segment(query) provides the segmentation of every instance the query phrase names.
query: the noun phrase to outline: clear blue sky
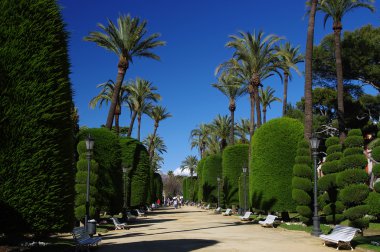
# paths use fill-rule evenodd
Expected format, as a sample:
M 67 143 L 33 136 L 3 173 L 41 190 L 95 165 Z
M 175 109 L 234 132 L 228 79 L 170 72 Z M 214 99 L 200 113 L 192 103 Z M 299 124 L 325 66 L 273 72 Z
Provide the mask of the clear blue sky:
M 107 18 L 115 21 L 119 14 L 130 14 L 147 20 L 149 33 L 158 32 L 162 34 L 161 39 L 166 41 L 168 45 L 154 50 L 161 58 L 160 62 L 152 60 L 135 60 L 126 73 L 126 79 L 133 79 L 138 76 L 153 82 L 163 97 L 161 104 L 167 107 L 174 117 L 161 122 L 157 133 L 165 140 L 168 151 L 164 156 L 165 161 L 162 171 L 175 170 L 188 154 L 197 154 L 196 150 L 190 150 L 189 133 L 201 123 L 208 123 L 218 114 L 228 114 L 228 100 L 210 85 L 215 82 L 214 71 L 217 65 L 231 58 L 232 51 L 224 47 L 230 35 L 240 30 L 245 31 L 262 30 L 267 34 L 275 34 L 284 37 L 294 45 L 300 45 L 303 53 L 305 49 L 307 25 L 307 18 L 304 18 L 305 8 L 305 1 L 301 0 L 282 1 L 278 0 L 238 0 L 232 1 L 222 0 L 218 1 L 194 0 L 189 1 L 167 0 L 110 0 L 106 1 L 82 0 L 78 1 L 68 0 L 58 0 L 63 10 L 63 17 L 70 35 L 69 46 L 71 65 L 71 80 L 73 85 L 75 105 L 79 108 L 80 126 L 96 127 L 105 124 L 108 108 L 90 109 L 88 105 L 91 98 L 97 95 L 99 91 L 95 86 L 110 79 L 116 80 L 118 56 L 92 43 L 83 41 L 83 37 L 92 31 L 98 31 L 97 23 L 107 24 Z M 347 15 L 343 21 L 343 30 L 352 30 L 367 24 L 379 25 L 379 13 L 366 10 L 357 10 Z M 289 85 L 288 100 L 293 104 L 303 96 L 304 79 L 295 75 Z M 332 31 L 330 21 L 323 29 L 322 13 L 318 13 L 316 22 L 315 43 Z M 249 103 L 247 95 L 237 102 L 236 119 L 249 118 Z M 269 85 L 275 89 L 278 97 L 282 98 L 283 88 L 281 81 L 277 78 L 272 78 L 263 82 L 265 86 Z M 147 117 L 143 117 L 141 133 L 143 138 L 153 131 L 153 121 Z M 279 117 L 281 113 L 281 104 L 277 101 L 268 112 L 268 119 Z M 125 108 L 120 120 L 122 127 L 130 124 L 129 110 Z M 299 67 L 302 72 L 305 65 L 300 63 Z M 376 9 L 380 9 L 380 5 L 376 2 Z

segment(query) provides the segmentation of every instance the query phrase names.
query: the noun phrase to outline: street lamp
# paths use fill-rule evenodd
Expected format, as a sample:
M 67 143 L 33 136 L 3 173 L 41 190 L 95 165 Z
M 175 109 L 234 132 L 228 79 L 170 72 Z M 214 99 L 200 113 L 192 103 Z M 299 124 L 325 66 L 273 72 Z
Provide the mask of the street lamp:
M 91 136 L 90 133 L 85 140 L 86 144 L 86 147 L 87 151 L 86 155 L 88 166 L 87 176 L 86 191 L 86 202 L 85 209 L 86 207 L 85 224 L 85 230 L 87 230 L 87 226 L 89 217 L 89 206 L 90 208 L 89 202 L 89 198 L 90 182 L 91 156 L 94 145 L 94 140 Z
M 218 206 L 217 207 L 221 206 L 220 205 L 220 179 L 221 181 L 220 177 L 217 177 L 218 191 Z
M 242 170 L 243 170 L 244 182 L 244 212 L 246 212 L 247 208 L 247 197 L 246 182 L 246 177 L 248 170 L 248 168 L 247 167 L 243 167 Z
M 313 134 L 310 139 L 310 146 L 312 150 L 312 154 L 314 163 L 314 216 L 312 217 L 313 221 L 313 228 L 311 233 L 313 236 L 317 236 L 317 237 L 322 234 L 320 227 L 320 221 L 318 213 L 317 191 L 317 166 L 318 150 L 320 142 L 320 140 L 317 135 Z

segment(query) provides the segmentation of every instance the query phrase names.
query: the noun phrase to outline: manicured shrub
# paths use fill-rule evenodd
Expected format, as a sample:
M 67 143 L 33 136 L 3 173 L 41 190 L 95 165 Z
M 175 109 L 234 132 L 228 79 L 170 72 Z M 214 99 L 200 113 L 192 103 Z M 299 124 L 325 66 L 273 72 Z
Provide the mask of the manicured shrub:
M 102 210 L 112 213 L 118 213 L 122 210 L 123 202 L 123 191 L 121 160 L 120 157 L 121 156 L 119 140 L 115 133 L 105 128 L 87 128 L 81 130 L 79 134 L 79 140 L 83 140 L 90 134 L 94 139 L 94 149 L 92 158 L 98 163 L 99 167 L 97 189 L 98 187 L 98 193 L 97 201 Z
M 374 190 L 379 193 L 380 193 L 380 182 L 378 182 L 374 184 Z
M 203 169 L 202 175 L 203 179 L 203 198 L 206 202 L 215 203 L 217 202 L 218 192 L 217 176 L 218 177 L 222 177 L 222 157 L 219 155 L 209 155 L 205 160 L 205 162 L 202 171 Z
M 239 205 L 239 201 L 238 190 L 239 192 L 238 183 L 239 178 L 242 171 L 242 166 L 248 167 L 248 152 L 249 146 L 246 144 L 235 144 L 225 148 L 222 155 L 222 165 L 223 183 L 223 187 L 224 201 L 226 205 L 230 207 L 232 204 Z
M 352 184 L 340 190 L 339 197 L 344 204 L 348 207 L 358 205 L 362 203 L 367 197 L 369 193 L 369 190 L 367 186 L 363 184 Z
M 142 205 L 145 205 L 150 184 L 149 179 L 151 168 L 150 170 L 149 155 L 144 145 L 137 140 L 132 138 L 127 137 L 127 138 L 119 138 L 121 149 L 122 165 L 127 168 L 126 185 L 126 198 L 128 207 L 138 207 Z
M 292 198 L 295 199 L 296 202 L 301 205 L 306 205 L 306 206 L 310 204 L 311 203 L 311 199 L 310 195 L 306 192 L 302 190 L 298 189 L 293 189 L 292 192 Z
M 358 155 L 362 155 L 363 153 L 363 148 L 359 147 L 351 147 L 353 148 L 348 148 L 344 150 L 343 155 L 345 156 L 349 156 L 357 154 Z
M 330 215 L 326 216 L 326 222 L 331 223 L 338 223 L 342 222 L 345 218 L 343 214 L 336 214 L 334 215 Z
M 344 146 L 347 148 L 354 148 L 354 147 L 358 148 L 363 147 L 363 137 L 361 136 L 349 136 L 351 137 L 347 137 L 344 143 Z
M 367 160 L 363 154 L 359 155 L 356 154 L 356 155 L 345 156 L 340 162 L 340 164 L 341 170 L 352 169 L 363 169 L 365 168 L 367 164 Z
M 335 173 L 339 172 L 343 170 L 340 164 L 340 160 L 335 160 L 331 161 L 326 161 L 326 162 L 322 164 L 322 170 L 323 174 L 328 174 Z M 331 155 L 339 153 L 337 152 L 338 153 L 334 153 Z
M 310 151 L 308 147 L 306 148 L 300 148 L 299 145 L 297 151 L 296 155 L 299 156 L 305 156 L 310 157 L 311 153 L 310 155 Z M 310 161 L 311 163 L 311 160 Z
M 350 137 L 354 136 L 358 136 L 362 137 L 362 133 L 360 129 L 353 129 L 349 131 L 347 136 Z
M 343 171 L 336 176 L 336 182 L 338 186 L 338 187 L 343 188 L 346 186 L 351 185 L 349 184 L 363 183 L 363 184 L 368 181 L 368 174 L 362 169 L 349 169 L 344 171 Z
M 293 175 L 292 173 L 295 160 L 298 142 L 303 138 L 303 126 L 298 120 L 287 118 L 274 119 L 262 125 L 255 133 L 252 144 L 252 149 L 250 173 L 250 198 L 253 207 L 261 209 L 265 206 L 264 210 L 281 211 L 295 211 L 295 205 L 292 196 L 292 192 L 291 183 Z
M 326 162 L 328 162 L 341 159 L 343 156 L 344 155 L 340 152 L 337 152 L 333 153 L 327 156 L 326 158 Z
M 311 157 L 309 156 L 296 156 L 295 161 L 296 164 L 306 164 L 310 166 L 312 163 Z
M 72 229 L 74 221 L 74 201 L 75 193 L 74 188 L 75 166 L 74 156 L 75 146 L 73 137 L 72 102 L 72 90 L 69 76 L 70 66 L 68 55 L 67 35 L 58 4 L 52 0 L 21 1 L 3 0 L 0 5 L 0 76 L 0 133 L 1 137 L 0 160 L 0 232 L 8 236 L 10 232 L 43 235 L 49 233 L 68 231 Z
M 372 158 L 376 160 L 378 162 L 380 162 L 380 147 L 375 147 L 372 151 Z
M 342 152 L 342 145 L 338 144 L 337 145 L 333 145 L 328 147 L 326 151 L 327 155 L 329 155 L 336 152 Z
M 310 179 L 298 177 L 296 175 L 292 180 L 292 185 L 294 189 L 299 189 L 307 192 L 311 192 L 312 190 L 312 183 Z
M 338 174 L 328 174 L 324 176 L 320 178 L 319 177 L 318 183 L 318 187 L 320 191 L 328 191 L 332 189 L 337 187 L 336 182 L 336 175 Z
M 325 146 L 328 147 L 335 145 L 339 145 L 340 143 L 340 141 L 338 137 L 329 137 L 325 142 Z
M 331 215 L 335 212 L 339 212 L 342 213 L 344 211 L 345 207 L 343 203 L 339 201 L 334 202 L 336 203 L 331 203 L 323 207 L 323 212 L 327 215 Z
M 368 228 L 369 226 L 369 219 L 367 218 L 361 217 L 363 218 L 360 218 L 349 221 L 349 225 L 355 227 L 362 229 Z
M 373 166 L 373 170 L 372 171 L 374 175 L 374 176 L 379 177 L 380 177 L 380 163 L 377 164 L 376 164 Z
M 204 201 L 203 196 L 203 169 L 205 161 L 205 158 L 202 158 L 198 163 L 197 167 L 197 171 L 198 189 L 198 197 L 197 197 L 199 202 L 202 201 Z
M 299 177 L 305 178 L 309 178 L 311 179 L 313 174 L 311 173 L 313 172 L 309 166 L 305 164 L 295 164 L 293 167 L 293 175 Z
M 365 201 L 366 204 L 369 208 L 369 214 L 379 217 L 380 217 L 380 193 L 374 192 L 370 192 L 366 200 Z M 376 183 L 379 184 L 380 184 L 380 183 Z
M 305 206 L 303 206 L 301 205 L 296 207 L 296 211 L 304 218 L 303 221 L 304 222 L 308 222 L 310 218 L 311 218 L 313 213 L 312 212 L 310 208 L 311 207 Z

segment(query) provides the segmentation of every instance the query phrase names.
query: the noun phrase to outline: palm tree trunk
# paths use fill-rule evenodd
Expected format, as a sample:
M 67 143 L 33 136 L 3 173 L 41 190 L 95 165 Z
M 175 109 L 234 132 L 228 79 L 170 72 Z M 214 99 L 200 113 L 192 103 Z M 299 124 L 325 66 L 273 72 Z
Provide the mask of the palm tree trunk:
M 266 107 L 263 107 L 263 123 L 266 123 L 266 114 L 267 110 Z
M 141 115 L 138 115 L 138 131 L 137 140 L 140 141 L 140 135 L 141 121 Z
M 131 137 L 132 132 L 134 124 L 135 119 L 137 115 L 137 113 L 138 112 L 134 111 L 133 112 L 130 124 L 127 135 L 129 137 Z
M 119 95 L 121 87 L 126 71 L 128 68 L 128 61 L 122 58 L 120 58 L 118 64 L 118 72 L 116 80 L 116 82 L 114 90 L 112 97 L 112 99 L 108 114 L 106 123 L 106 127 L 111 130 L 115 111 L 119 98 Z
M 255 100 L 257 120 L 257 127 L 258 129 L 261 125 L 262 124 L 261 119 L 261 114 L 260 103 L 259 92 L 258 88 L 260 84 L 260 82 L 254 85 L 254 92 Z
M 153 135 L 150 142 L 149 147 L 149 154 L 150 162 L 152 163 L 153 158 L 154 154 L 154 151 L 153 144 L 156 134 L 158 127 L 158 123 L 155 123 L 155 125 Z
M 342 65 L 341 48 L 341 41 L 340 41 L 342 26 L 340 22 L 338 23 L 334 23 L 333 28 L 334 32 L 335 50 L 336 67 L 337 79 L 337 90 L 338 112 L 338 121 L 340 136 L 340 142 L 343 143 L 343 142 L 346 137 L 345 131 L 344 112 L 344 99 L 343 76 L 343 69 Z
M 231 101 L 230 102 L 229 108 L 231 116 L 231 120 L 230 137 L 230 142 L 233 146 L 234 144 L 234 112 L 236 108 L 236 105 L 234 101 L 233 100 Z
M 119 135 L 119 114 L 115 114 L 115 130 L 118 137 Z
M 282 116 L 285 116 L 286 112 L 287 101 L 287 97 L 288 81 L 288 77 L 289 77 L 287 73 L 284 73 L 284 88 L 283 99 L 283 103 Z
M 252 91 L 249 92 L 250 96 L 250 130 L 250 140 L 251 140 L 254 133 L 255 119 L 255 97 L 253 93 L 253 87 L 252 87 L 250 83 L 250 89 L 252 89 Z
M 311 7 L 309 15 L 308 27 L 307 34 L 306 53 L 305 60 L 305 110 L 305 123 L 304 136 L 307 140 L 311 137 L 312 133 L 312 123 L 313 119 L 312 108 L 312 62 L 313 46 L 314 34 L 315 18 L 318 0 L 311 0 Z

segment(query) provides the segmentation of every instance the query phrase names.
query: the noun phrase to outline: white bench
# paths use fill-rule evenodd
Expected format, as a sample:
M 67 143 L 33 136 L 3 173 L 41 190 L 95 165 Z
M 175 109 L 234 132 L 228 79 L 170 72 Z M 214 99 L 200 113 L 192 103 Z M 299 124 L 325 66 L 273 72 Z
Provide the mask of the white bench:
M 215 209 L 214 212 L 216 214 L 220 214 L 221 212 L 221 207 L 219 207 Z
M 73 237 L 76 244 L 76 248 L 75 250 L 76 252 L 78 248 L 86 247 L 87 249 L 87 251 L 89 251 L 91 246 L 98 246 L 99 242 L 101 241 L 101 237 L 90 237 L 88 233 L 85 229 L 84 227 L 75 227 L 72 232 Z
M 244 216 L 240 216 L 240 220 L 245 221 L 250 221 L 251 219 L 250 218 L 250 214 L 251 216 L 252 212 L 245 212 L 245 215 Z
M 224 216 L 230 216 L 232 213 L 232 209 L 228 208 L 229 209 L 225 209 L 227 210 L 223 213 L 221 214 Z
M 264 227 L 266 227 L 270 226 L 274 228 L 274 222 L 277 217 L 278 216 L 272 215 L 267 215 L 266 219 L 263 221 L 259 221 L 259 225 L 260 224 Z
M 352 239 L 353 239 L 357 232 L 360 232 L 360 229 L 355 228 L 346 226 L 336 225 L 330 234 L 326 235 L 322 235 L 318 236 L 323 240 L 324 240 L 324 245 L 326 245 L 326 242 L 334 243 L 337 244 L 337 249 L 338 251 L 341 246 L 345 245 L 349 246 L 353 251 L 353 248 L 350 243 Z

